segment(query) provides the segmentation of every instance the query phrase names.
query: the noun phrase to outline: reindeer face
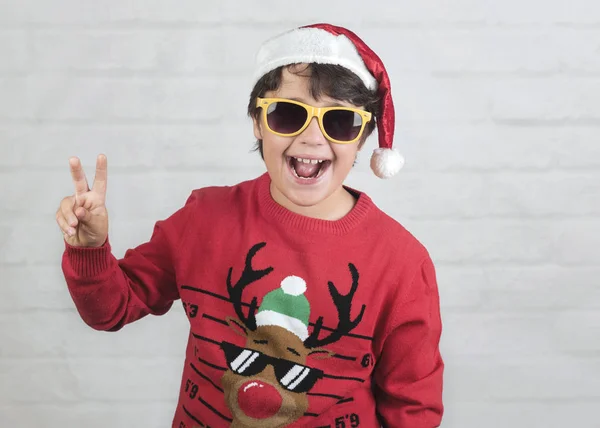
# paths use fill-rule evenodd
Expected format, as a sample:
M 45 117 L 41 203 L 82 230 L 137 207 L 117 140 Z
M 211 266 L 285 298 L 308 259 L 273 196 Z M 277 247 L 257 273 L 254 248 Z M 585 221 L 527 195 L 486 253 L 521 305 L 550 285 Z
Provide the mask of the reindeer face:
M 344 334 L 355 328 L 361 320 L 365 309 L 364 304 L 359 315 L 353 321 L 350 316 L 351 302 L 358 285 L 358 273 L 353 265 L 349 264 L 352 280 L 351 291 L 346 295 L 339 294 L 333 283 L 329 282 L 330 294 L 338 310 L 339 322 L 331 334 L 323 339 L 318 339 L 323 325 L 323 318 L 319 317 L 310 336 L 308 330 L 310 306 L 304 294 L 307 286 L 303 279 L 295 276 L 288 276 L 281 283 L 281 287 L 266 294 L 257 313 L 257 297 L 253 298 L 250 304 L 243 304 L 241 297 L 243 288 L 269 274 L 273 269 L 254 270 L 251 265 L 252 257 L 266 244 L 260 243 L 251 248 L 246 258 L 244 270 L 236 284 L 232 284 L 232 267 L 227 275 L 227 289 L 239 320 L 227 317 L 227 322 L 233 330 L 247 339 L 244 347 L 225 341 L 220 343 L 229 369 L 222 378 L 226 402 L 233 415 L 232 428 L 276 428 L 288 425 L 303 417 L 309 406 L 307 393 L 324 374 L 321 370 L 312 368 L 307 363 L 307 357 L 317 354 L 319 359 L 331 357 L 331 352 L 316 347 L 336 342 Z M 249 306 L 246 316 L 243 306 Z
M 226 392 L 225 398 L 237 424 L 232 426 L 247 427 L 278 427 L 287 425 L 303 416 L 308 408 L 308 400 L 306 394 L 323 374 L 320 370 L 311 368 L 305 365 L 308 354 L 330 354 L 322 350 L 308 350 L 297 336 L 283 328 L 276 326 L 259 326 L 257 330 L 248 333 L 246 347 L 240 347 L 223 341 L 222 346 L 229 369 L 222 378 L 222 383 Z M 241 326 L 231 319 L 227 321 L 236 329 Z

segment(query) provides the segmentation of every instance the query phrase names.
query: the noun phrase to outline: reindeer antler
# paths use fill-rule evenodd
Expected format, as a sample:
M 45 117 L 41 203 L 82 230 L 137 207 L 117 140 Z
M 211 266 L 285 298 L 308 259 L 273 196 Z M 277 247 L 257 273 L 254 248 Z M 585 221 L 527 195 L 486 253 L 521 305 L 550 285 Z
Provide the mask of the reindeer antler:
M 339 321 L 337 326 L 331 334 L 323 339 L 319 340 L 318 337 L 323 325 L 323 316 L 319 317 L 311 334 L 304 342 L 305 348 L 313 348 L 327 345 L 337 341 L 344 335 L 353 330 L 361 321 L 367 306 L 363 304 L 359 314 L 352 322 L 351 319 L 351 308 L 352 300 L 357 289 L 359 276 L 356 267 L 351 263 L 348 264 L 352 277 L 352 285 L 351 289 L 347 295 L 341 295 L 332 282 L 328 282 L 330 294 L 337 308 Z
M 256 330 L 256 323 L 255 314 L 257 307 L 257 297 L 252 298 L 247 318 L 244 314 L 242 308 L 242 293 L 245 287 L 267 275 L 273 270 L 273 266 L 262 270 L 254 270 L 251 264 L 253 258 L 258 251 L 267 244 L 263 242 L 254 245 L 249 251 L 245 260 L 245 266 L 240 278 L 235 285 L 232 286 L 231 279 L 233 267 L 229 268 L 227 279 L 227 289 L 237 315 L 242 322 L 252 331 Z

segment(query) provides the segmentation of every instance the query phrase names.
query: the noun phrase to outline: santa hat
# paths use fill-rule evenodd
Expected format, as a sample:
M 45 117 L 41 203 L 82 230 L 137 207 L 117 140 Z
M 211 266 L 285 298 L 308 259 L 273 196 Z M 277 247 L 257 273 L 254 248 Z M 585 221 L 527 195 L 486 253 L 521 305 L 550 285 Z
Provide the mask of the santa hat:
M 388 178 L 396 174 L 404 164 L 404 157 L 392 147 L 395 124 L 395 115 L 389 77 L 382 61 L 356 34 L 344 28 L 328 24 L 315 24 L 294 29 L 266 41 L 259 49 L 253 83 L 257 82 L 263 75 L 279 67 L 299 63 L 309 63 L 332 64 L 343 66 L 357 75 L 369 90 L 377 90 L 381 100 L 380 112 L 376 117 L 379 139 L 379 148 L 375 149 L 371 158 L 371 169 L 379 178 Z
M 306 340 L 308 336 L 308 330 L 310 311 L 310 305 L 304 294 L 306 290 L 306 283 L 302 278 L 295 276 L 289 276 L 282 281 L 280 288 L 274 290 L 265 295 L 261 303 L 259 310 L 256 315 L 256 322 L 257 326 L 278 326 L 287 330 L 299 337 L 302 341 Z

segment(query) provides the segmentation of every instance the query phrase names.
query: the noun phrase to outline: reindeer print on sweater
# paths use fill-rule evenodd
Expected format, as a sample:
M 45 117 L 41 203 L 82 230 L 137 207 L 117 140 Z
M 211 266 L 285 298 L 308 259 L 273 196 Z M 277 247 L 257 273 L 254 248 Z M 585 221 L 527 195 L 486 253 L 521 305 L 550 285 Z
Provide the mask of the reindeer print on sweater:
M 253 258 L 267 244 L 263 242 L 250 247 L 243 266 L 230 266 L 226 280 L 227 296 L 222 296 L 188 286 L 187 289 L 211 294 L 213 298 L 230 302 L 235 315 L 217 319 L 216 323 L 227 327 L 229 331 L 228 338 L 242 337 L 243 341 L 208 336 L 210 332 L 206 331 L 193 335 L 201 341 L 219 347 L 222 358 L 218 363 L 203 361 L 201 349 L 197 349 L 198 360 L 201 364 L 222 372 L 218 383 L 201 372 L 197 366 L 193 365 L 195 372 L 212 383 L 213 387 L 221 392 L 229 413 L 220 411 L 215 403 L 210 404 L 207 396 L 197 398 L 217 415 L 232 428 L 272 428 L 289 426 L 303 417 L 319 416 L 310 412 L 309 397 L 323 379 L 337 379 L 361 383 L 364 379 L 328 375 L 325 371 L 312 365 L 315 361 L 333 358 L 357 359 L 337 354 L 325 347 L 336 342 L 356 328 L 360 324 L 366 309 L 364 304 L 353 308 L 353 300 L 359 285 L 359 272 L 352 262 L 348 264 L 348 280 L 351 284 L 346 294 L 341 294 L 332 280 L 324 288 L 320 298 L 330 298 L 337 309 L 337 326 L 324 327 L 324 316 L 311 314 L 311 305 L 305 295 L 308 285 L 304 279 L 291 273 L 280 280 L 279 287 L 267 292 L 262 297 L 252 294 L 251 288 L 270 275 L 275 270 L 272 266 L 260 267 L 253 266 Z M 333 398 L 332 405 L 352 401 L 336 395 L 337 391 L 319 392 L 315 396 Z M 191 381 L 186 390 L 194 396 L 198 395 L 198 381 Z M 197 306 L 187 306 L 188 315 L 199 316 Z M 187 412 L 201 426 L 213 426 L 203 422 Z M 353 415 L 357 423 L 348 423 L 348 427 L 358 426 L 358 415 Z M 216 318 L 204 312 L 203 317 Z M 315 323 L 309 322 L 316 317 Z

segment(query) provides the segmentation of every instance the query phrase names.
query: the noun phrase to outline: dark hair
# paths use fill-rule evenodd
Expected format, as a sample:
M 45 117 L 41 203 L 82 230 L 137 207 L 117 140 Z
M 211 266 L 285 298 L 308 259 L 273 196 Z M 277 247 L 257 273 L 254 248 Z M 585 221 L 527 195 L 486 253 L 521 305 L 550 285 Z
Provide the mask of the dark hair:
M 310 79 L 310 94 L 314 99 L 319 100 L 321 96 L 325 95 L 337 100 L 348 102 L 357 106 L 364 106 L 365 110 L 371 112 L 375 118 L 379 113 L 380 101 L 376 91 L 369 90 L 358 76 L 346 68 L 338 65 L 312 63 L 300 68 L 297 64 L 279 67 L 267 73 L 258 80 L 251 93 L 248 108 L 248 115 L 258 121 L 261 109 L 255 106 L 257 97 L 263 97 L 267 91 L 273 91 L 278 89 L 282 80 L 282 71 L 284 67 L 290 72 Z M 361 139 L 361 145 L 374 129 L 376 124 L 374 118 L 367 125 Z M 257 140 L 254 148 L 263 158 L 262 145 L 262 140 Z

